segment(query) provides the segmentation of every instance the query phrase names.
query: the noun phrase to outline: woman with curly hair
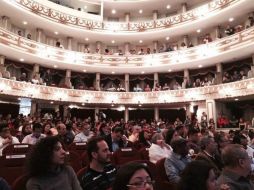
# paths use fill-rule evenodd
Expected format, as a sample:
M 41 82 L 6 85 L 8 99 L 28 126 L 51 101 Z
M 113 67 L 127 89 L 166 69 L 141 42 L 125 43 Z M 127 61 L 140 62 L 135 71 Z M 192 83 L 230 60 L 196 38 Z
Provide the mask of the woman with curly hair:
M 81 190 L 81 188 L 76 175 L 74 171 L 71 167 L 66 165 L 65 162 L 66 153 L 63 148 L 62 144 L 56 136 L 47 137 L 40 140 L 35 146 L 32 151 L 29 160 L 28 158 L 27 170 L 28 168 L 29 179 L 26 185 L 27 190 L 39 190 L 43 189 L 52 190 L 58 189 L 65 190 Z

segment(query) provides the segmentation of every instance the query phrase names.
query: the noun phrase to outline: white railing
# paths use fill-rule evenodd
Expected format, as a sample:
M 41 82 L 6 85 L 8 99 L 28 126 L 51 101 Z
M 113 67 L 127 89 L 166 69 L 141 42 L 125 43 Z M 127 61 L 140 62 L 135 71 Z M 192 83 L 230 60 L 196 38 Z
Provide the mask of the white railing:
M 216 85 L 196 88 L 176 90 L 161 91 L 149 92 L 113 92 L 95 91 L 81 90 L 67 89 L 37 85 L 25 82 L 21 82 L 2 78 L 0 78 L 0 94 L 3 94 L 11 96 L 26 97 L 37 99 L 56 101 L 60 101 L 72 103 L 106 104 L 126 105 L 133 104 L 165 104 L 185 102 L 200 101 L 211 99 L 218 99 L 238 97 L 252 95 L 254 94 L 254 78 L 239 81 L 230 83 Z

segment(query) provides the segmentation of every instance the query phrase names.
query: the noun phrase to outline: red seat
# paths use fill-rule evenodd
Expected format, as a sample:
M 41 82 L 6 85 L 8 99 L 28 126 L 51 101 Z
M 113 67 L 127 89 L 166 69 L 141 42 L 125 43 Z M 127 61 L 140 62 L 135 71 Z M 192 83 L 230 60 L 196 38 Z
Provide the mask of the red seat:
M 32 145 L 30 144 L 11 144 L 9 145 L 3 149 L 2 154 L 4 155 L 19 154 L 25 154 L 29 153 L 32 147 Z
M 12 186 L 11 184 L 12 190 L 26 190 L 26 184 L 29 178 L 27 174 L 24 174 L 22 175 L 17 178 L 16 179 L 12 184 Z
M 165 170 L 164 163 L 166 158 L 164 158 L 160 160 L 155 164 L 156 172 L 156 182 L 155 186 L 157 190 L 168 190 L 168 189 L 172 190 L 176 190 L 176 184 L 173 184 L 168 181 L 168 178 Z
M 131 161 L 139 160 L 143 159 L 141 157 L 141 155 L 136 149 L 130 148 L 122 148 L 113 153 L 113 162 L 117 165 L 121 165 Z
M 149 148 L 143 148 L 140 150 L 139 151 L 143 160 L 149 160 Z
M 86 172 L 87 171 L 87 167 L 85 167 L 81 168 L 77 173 L 76 171 L 77 177 L 79 180 L 80 182 L 81 180 L 81 179 Z
M 72 143 L 68 146 L 68 150 L 77 152 L 78 154 L 79 152 L 80 157 L 87 149 L 87 144 L 85 143 L 80 143 L 76 142 L 78 143 Z
M 80 155 L 76 152 L 74 151 L 70 151 L 68 152 L 67 153 L 67 162 L 70 166 L 71 165 L 75 172 L 79 171 L 82 166 Z
M 89 163 L 89 161 L 88 156 L 86 151 L 84 152 L 83 153 L 81 156 L 82 167 L 86 167 Z

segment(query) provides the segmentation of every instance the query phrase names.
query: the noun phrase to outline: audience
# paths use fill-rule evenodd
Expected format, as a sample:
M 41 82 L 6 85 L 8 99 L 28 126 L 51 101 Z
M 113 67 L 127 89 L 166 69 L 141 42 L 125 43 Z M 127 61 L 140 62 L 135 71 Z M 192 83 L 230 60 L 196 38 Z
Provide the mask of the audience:
M 39 123 L 34 123 L 32 129 L 32 134 L 30 134 L 24 137 L 24 140 L 23 138 L 22 143 L 28 144 L 32 144 L 33 145 L 37 143 L 41 138 L 45 138 L 47 136 L 44 134 L 42 134 L 42 125 Z
M 89 139 L 93 137 L 94 135 L 90 130 L 90 124 L 85 122 L 84 121 L 81 128 L 81 132 L 76 135 L 74 139 L 74 142 L 82 142 L 86 143 Z

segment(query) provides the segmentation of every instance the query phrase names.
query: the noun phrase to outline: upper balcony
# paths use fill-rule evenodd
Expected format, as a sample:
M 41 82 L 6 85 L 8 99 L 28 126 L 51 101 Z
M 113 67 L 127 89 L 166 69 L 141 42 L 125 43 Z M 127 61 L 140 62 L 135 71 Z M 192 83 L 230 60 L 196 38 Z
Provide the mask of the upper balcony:
M 67 36 L 71 34 L 71 36 L 79 38 L 83 36 L 100 41 L 100 39 L 104 39 L 108 37 L 113 37 L 117 41 L 128 41 L 135 40 L 137 41 L 141 39 L 146 40 L 151 39 L 151 33 L 154 37 L 165 36 L 184 35 L 195 31 L 199 28 L 205 28 L 212 25 L 216 25 L 228 21 L 229 17 L 239 17 L 243 12 L 247 13 L 252 11 L 254 7 L 252 0 L 215 0 L 201 6 L 180 14 L 164 18 L 153 20 L 134 22 L 114 22 L 102 21 L 96 14 L 93 18 L 86 14 L 81 12 L 60 6 L 48 1 L 34 0 L 20 0 L 10 1 L 4 0 L 0 2 L 0 9 L 2 14 L 13 17 L 11 19 L 21 23 L 24 20 L 34 23 L 34 27 L 42 28 L 51 31 L 57 31 L 62 34 Z M 16 12 L 16 15 L 8 15 L 12 12 Z M 20 19 L 22 14 L 22 21 Z
M 170 70 L 180 70 L 197 68 L 201 66 L 206 67 L 213 65 L 220 62 L 225 62 L 250 56 L 253 54 L 254 46 L 254 27 L 253 27 L 237 33 L 231 36 L 226 37 L 207 44 L 200 45 L 195 47 L 171 52 L 146 55 L 136 55 L 120 56 L 82 53 L 56 48 L 21 37 L 4 29 L 0 29 L 0 53 L 6 56 L 10 59 L 18 60 L 22 59 L 22 60 L 32 64 L 37 63 L 47 67 L 52 67 L 54 66 L 63 69 L 69 69 L 75 71 L 80 71 L 85 70 L 88 72 L 111 73 L 113 72 L 117 74 L 126 73 L 135 74 L 160 72 Z

